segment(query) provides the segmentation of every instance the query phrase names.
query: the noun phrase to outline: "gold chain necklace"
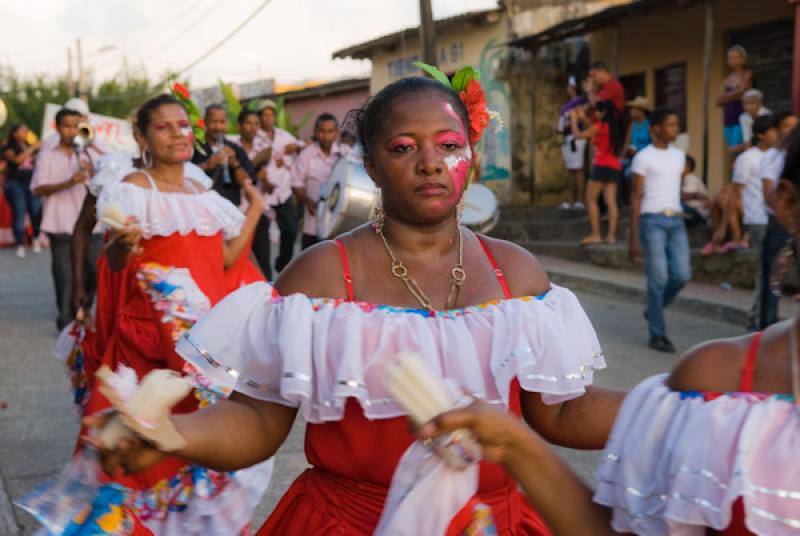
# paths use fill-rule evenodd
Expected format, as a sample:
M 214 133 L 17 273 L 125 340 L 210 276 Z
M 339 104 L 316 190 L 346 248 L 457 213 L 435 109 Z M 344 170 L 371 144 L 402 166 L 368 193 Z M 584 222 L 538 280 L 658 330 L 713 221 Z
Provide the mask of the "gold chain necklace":
M 375 225 L 375 231 L 381 238 L 387 252 L 391 259 L 392 263 L 391 269 L 392 275 L 403 281 L 408 290 L 421 305 L 425 309 L 431 311 L 435 310 L 433 304 L 415 280 L 410 276 L 407 268 L 401 261 L 396 258 L 383 232 L 383 225 L 381 221 L 379 224 Z M 453 308 L 458 298 L 460 288 L 466 279 L 466 275 L 463 262 L 463 234 L 460 225 L 457 225 L 458 235 L 458 260 L 455 266 L 451 270 L 451 283 L 446 302 L 445 309 L 449 309 Z

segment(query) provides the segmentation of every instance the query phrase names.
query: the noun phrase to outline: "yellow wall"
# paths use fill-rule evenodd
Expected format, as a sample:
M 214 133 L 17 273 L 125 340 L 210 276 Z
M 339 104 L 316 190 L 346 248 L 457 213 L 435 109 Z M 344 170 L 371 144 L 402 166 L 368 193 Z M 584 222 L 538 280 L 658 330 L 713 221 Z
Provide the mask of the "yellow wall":
M 446 72 L 454 71 L 466 65 L 478 66 L 486 43 L 494 39 L 499 44 L 506 42 L 506 34 L 505 23 L 499 15 L 495 24 L 476 25 L 463 23 L 442 28 L 437 28 L 437 49 L 445 51 L 446 62 L 440 63 L 439 67 Z M 371 93 L 375 93 L 387 85 L 404 76 L 395 74 L 395 69 L 391 74 L 389 64 L 415 55 L 420 55 L 418 38 L 415 36 L 405 40 L 397 50 L 390 52 L 380 49 L 375 51 L 372 56 Z M 451 61 L 451 55 L 452 51 L 457 51 L 455 62 Z M 418 69 L 413 73 L 404 74 L 422 75 Z M 482 73 L 487 75 L 491 73 Z
M 702 138 L 703 134 L 702 105 L 702 79 L 704 8 L 700 6 L 655 17 L 621 22 L 619 26 L 619 75 L 646 72 L 647 96 L 652 103 L 655 97 L 654 82 L 654 69 L 682 62 L 686 63 L 687 128 L 690 138 L 690 153 L 697 159 L 698 170 L 702 169 Z M 728 167 L 722 129 L 723 122 L 721 108 L 716 106 L 716 98 L 725 74 L 725 54 L 727 45 L 726 36 L 728 31 L 793 16 L 787 0 L 715 0 L 714 5 L 715 28 L 710 83 L 708 173 L 710 190 L 715 191 L 727 180 Z M 608 29 L 590 35 L 592 58 L 611 62 L 612 30 Z

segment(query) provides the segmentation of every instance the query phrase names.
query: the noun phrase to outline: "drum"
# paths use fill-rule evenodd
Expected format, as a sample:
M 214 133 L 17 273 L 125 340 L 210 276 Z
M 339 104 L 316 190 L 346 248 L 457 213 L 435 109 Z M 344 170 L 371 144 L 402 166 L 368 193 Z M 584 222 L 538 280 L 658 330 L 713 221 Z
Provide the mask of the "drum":
M 320 198 L 317 210 L 318 234 L 319 239 L 329 239 L 351 230 L 360 225 L 369 221 L 378 199 L 377 188 L 366 171 L 359 151 L 354 152 L 339 159 L 328 178 L 321 187 Z
M 480 233 L 485 234 L 492 230 L 497 223 L 500 215 L 498 207 L 498 202 L 496 197 L 492 190 L 485 186 L 480 184 L 471 184 L 466 192 L 464 200 L 464 209 L 462 215 L 462 223 L 474 231 Z

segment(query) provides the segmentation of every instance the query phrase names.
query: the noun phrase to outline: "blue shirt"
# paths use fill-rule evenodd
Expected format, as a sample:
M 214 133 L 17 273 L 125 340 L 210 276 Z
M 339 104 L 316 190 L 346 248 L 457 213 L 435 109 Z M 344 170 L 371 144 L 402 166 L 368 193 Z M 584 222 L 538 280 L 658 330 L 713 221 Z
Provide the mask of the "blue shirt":
M 651 140 L 649 132 L 650 124 L 648 119 L 644 119 L 642 122 L 633 122 L 632 124 L 631 139 L 630 144 L 636 148 L 637 152 L 651 144 Z

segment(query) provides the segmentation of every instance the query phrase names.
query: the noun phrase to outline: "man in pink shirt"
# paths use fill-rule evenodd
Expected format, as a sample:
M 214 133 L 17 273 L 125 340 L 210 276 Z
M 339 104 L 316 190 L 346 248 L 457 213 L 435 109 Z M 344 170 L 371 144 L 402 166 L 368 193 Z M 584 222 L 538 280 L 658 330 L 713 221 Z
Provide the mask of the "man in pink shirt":
M 305 148 L 299 155 L 292 168 L 292 187 L 300 205 L 304 207 L 304 220 L 302 242 L 303 250 L 318 242 L 316 212 L 322 183 L 328 178 L 334 165 L 343 152 L 337 141 L 339 133 L 339 128 L 337 118 L 329 113 L 324 113 L 316 117 L 314 135 L 315 143 Z
M 58 145 L 43 150 L 37 160 L 30 187 L 33 193 L 43 199 L 44 206 L 41 228 L 48 236 L 51 245 L 52 271 L 58 312 L 57 325 L 60 330 L 72 319 L 69 312 L 72 277 L 70 255 L 71 237 L 87 192 L 86 184 L 92 173 L 92 161 L 100 154 L 91 148 L 77 156 L 73 144 L 81 117 L 79 112 L 65 108 L 56 114 L 56 126 L 60 139 Z M 96 281 L 95 265 L 102 246 L 102 236 L 95 231 L 86 260 L 85 274 L 87 279 L 85 287 L 89 296 L 93 294 Z
M 267 182 L 274 187 L 270 192 L 268 187 L 263 187 L 265 211 L 274 216 L 280 231 L 280 250 L 275 262 L 275 268 L 279 273 L 291 261 L 298 230 L 298 217 L 292 194 L 292 174 L 291 169 L 295 158 L 302 148 L 304 144 L 287 131 L 276 126 L 276 103 L 268 98 L 260 103 L 259 110 L 261 128 L 256 135 L 256 139 L 262 138 L 273 149 L 271 158 L 264 172 L 264 176 L 259 178 L 262 185 Z

